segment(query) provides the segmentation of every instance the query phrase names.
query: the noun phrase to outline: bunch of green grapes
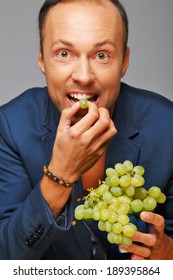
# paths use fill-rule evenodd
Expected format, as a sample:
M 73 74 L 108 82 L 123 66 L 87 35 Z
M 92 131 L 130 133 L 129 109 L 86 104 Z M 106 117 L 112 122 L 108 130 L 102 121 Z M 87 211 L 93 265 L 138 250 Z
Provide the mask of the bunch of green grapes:
M 129 247 L 132 243 L 132 238 L 135 233 L 139 229 L 134 219 L 142 211 L 153 211 L 156 207 L 158 203 L 165 203 L 166 197 L 157 186 L 152 186 L 148 191 L 143 187 L 145 180 L 143 176 L 145 171 L 143 166 L 133 166 L 132 161 L 127 160 L 122 163 L 115 164 L 114 168 L 107 168 L 105 181 L 99 183 L 98 188 L 87 190 L 89 191 L 88 195 L 84 199 L 84 203 L 77 206 L 74 213 L 76 220 L 86 220 L 91 219 L 98 222 L 98 230 L 107 232 L 107 240 L 112 244 L 123 244 Z

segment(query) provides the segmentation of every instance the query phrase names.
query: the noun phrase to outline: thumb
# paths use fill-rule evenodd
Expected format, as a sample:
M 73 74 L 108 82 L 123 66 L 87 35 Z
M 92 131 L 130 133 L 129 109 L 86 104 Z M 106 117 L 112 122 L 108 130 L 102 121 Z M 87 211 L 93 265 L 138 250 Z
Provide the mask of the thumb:
M 58 131 L 60 131 L 60 132 L 68 130 L 71 126 L 73 116 L 75 115 L 80 108 L 79 102 L 75 102 L 71 107 L 67 108 L 62 111 L 60 121 L 58 127 Z
M 164 219 L 161 215 L 151 212 L 147 212 L 143 211 L 145 212 L 141 212 L 140 217 L 142 220 L 153 225 L 155 230 L 159 231 L 164 229 L 164 225 L 165 223 Z

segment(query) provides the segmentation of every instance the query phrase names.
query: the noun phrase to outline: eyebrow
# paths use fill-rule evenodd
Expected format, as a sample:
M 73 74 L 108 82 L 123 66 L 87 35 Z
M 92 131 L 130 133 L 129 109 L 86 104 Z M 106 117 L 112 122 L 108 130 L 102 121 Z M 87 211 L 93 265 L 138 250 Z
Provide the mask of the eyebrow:
M 114 47 L 117 45 L 108 39 L 107 39 L 101 42 L 96 43 L 95 46 L 96 47 L 101 47 L 107 44 L 109 44 L 113 46 Z
M 75 46 L 70 42 L 65 40 L 59 39 L 55 41 L 54 41 L 51 46 L 51 48 L 55 45 L 59 44 L 60 43 L 67 46 L 71 47 Z M 100 42 L 99 42 L 94 45 L 94 47 L 101 47 L 107 44 L 109 44 L 113 46 L 113 47 L 117 47 L 115 46 L 117 45 L 108 39 L 105 40 Z
M 72 47 L 74 45 L 68 41 L 60 39 L 59 39 L 55 41 L 54 41 L 51 46 L 51 48 L 55 45 L 56 45 L 60 43 L 61 43 L 68 46 Z

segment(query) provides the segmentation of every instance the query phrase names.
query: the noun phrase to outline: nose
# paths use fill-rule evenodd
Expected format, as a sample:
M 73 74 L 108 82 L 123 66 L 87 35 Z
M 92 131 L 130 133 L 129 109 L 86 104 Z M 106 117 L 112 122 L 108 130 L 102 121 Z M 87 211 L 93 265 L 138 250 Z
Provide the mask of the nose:
M 94 72 L 93 74 L 92 68 L 90 64 L 90 61 L 86 58 L 80 58 L 75 65 L 75 68 L 73 69 L 72 78 L 74 81 L 80 83 L 82 85 L 86 85 L 90 84 L 94 81 L 95 77 Z

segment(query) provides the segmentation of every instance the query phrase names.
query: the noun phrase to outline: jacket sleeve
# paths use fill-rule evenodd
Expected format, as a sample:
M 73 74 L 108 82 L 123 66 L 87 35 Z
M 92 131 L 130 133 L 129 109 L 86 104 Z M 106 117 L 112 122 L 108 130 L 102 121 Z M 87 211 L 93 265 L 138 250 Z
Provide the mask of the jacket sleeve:
M 40 259 L 52 242 L 56 240 L 66 230 L 70 227 L 72 218 L 72 198 L 70 198 L 68 203 L 65 208 L 64 212 L 60 216 L 57 221 L 54 218 L 52 213 L 44 199 L 41 192 L 39 182 L 36 186 L 32 186 L 19 152 L 16 147 L 11 134 L 10 131 L 8 122 L 4 116 L 2 111 L 0 111 L 0 259 Z

